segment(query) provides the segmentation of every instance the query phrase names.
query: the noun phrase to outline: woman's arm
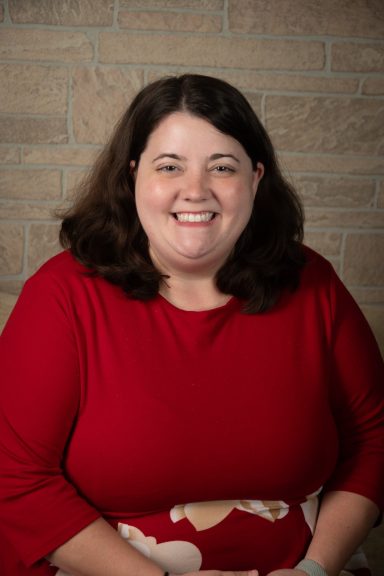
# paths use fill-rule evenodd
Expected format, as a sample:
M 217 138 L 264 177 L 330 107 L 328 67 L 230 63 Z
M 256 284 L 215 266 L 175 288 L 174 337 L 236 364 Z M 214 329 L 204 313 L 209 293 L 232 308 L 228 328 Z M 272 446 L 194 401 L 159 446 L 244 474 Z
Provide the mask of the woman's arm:
M 51 563 L 74 576 L 164 576 L 164 571 L 132 546 L 126 543 L 108 523 L 100 518 L 88 526 L 50 554 L 47 558 Z M 258 576 L 257 570 L 236 572 L 223 572 L 216 569 L 191 573 L 184 576 Z
M 161 568 L 124 541 L 114 529 L 103 519 L 99 518 L 78 533 L 50 554 L 46 560 L 74 576 L 103 576 L 107 574 L 115 576 L 163 576 L 164 572 Z
M 306 554 L 306 558 L 314 560 L 324 567 L 329 576 L 336 576 L 343 568 L 356 549 L 362 544 L 378 517 L 379 509 L 372 501 L 358 494 L 342 491 L 333 491 L 325 495 L 321 506 L 319 516 L 313 538 Z
M 360 310 L 334 272 L 332 270 L 329 294 L 330 318 L 329 322 L 330 342 L 330 377 L 328 383 L 331 404 L 339 434 L 339 459 L 335 470 L 326 487 L 313 537 L 305 557 L 316 562 L 323 567 L 329 576 L 338 575 L 355 551 L 363 542 L 379 515 L 379 507 L 383 510 L 384 450 L 384 367 L 380 353 L 372 333 Z M 297 570 L 278 570 L 271 573 L 275 576 L 303 576 L 304 572 Z
M 380 510 L 371 500 L 354 493 L 342 491 L 334 491 L 324 495 L 315 531 L 305 557 L 316 562 L 325 570 L 328 576 L 338 576 L 341 571 L 355 551 L 363 542 L 377 519 Z M 293 569 L 294 570 L 279 570 L 271 572 L 268 576 L 304 576 L 305 572 Z

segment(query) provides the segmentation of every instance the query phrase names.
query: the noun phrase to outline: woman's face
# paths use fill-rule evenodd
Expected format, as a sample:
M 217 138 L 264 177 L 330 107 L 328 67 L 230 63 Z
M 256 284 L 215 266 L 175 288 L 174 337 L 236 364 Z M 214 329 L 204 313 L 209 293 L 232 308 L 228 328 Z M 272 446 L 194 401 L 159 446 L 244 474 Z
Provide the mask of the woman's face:
M 251 161 L 241 144 L 233 138 L 222 133 L 205 120 L 184 112 L 175 112 L 166 117 L 152 133 L 135 169 L 135 192 L 138 215 L 149 240 L 150 255 L 155 265 L 161 272 L 171 274 L 181 272 L 202 274 L 215 273 L 224 263 L 250 218 L 257 188 L 263 173 L 263 167 L 260 163 L 254 171 Z

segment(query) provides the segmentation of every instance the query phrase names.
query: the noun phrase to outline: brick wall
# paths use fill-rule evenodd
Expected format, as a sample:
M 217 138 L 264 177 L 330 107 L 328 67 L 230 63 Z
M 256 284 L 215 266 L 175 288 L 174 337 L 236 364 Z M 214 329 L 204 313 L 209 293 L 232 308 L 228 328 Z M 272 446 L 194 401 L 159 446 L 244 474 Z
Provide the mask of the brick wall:
M 69 201 L 75 185 L 106 139 L 114 123 L 139 88 L 160 75 L 191 71 L 216 75 L 228 80 L 244 91 L 271 134 L 285 170 L 300 191 L 306 207 L 306 242 L 329 258 L 362 307 L 384 350 L 384 3 L 380 0 L 0 0 L 0 291 L 17 293 L 25 279 L 45 260 L 59 250 L 57 239 L 58 224 L 52 212 Z

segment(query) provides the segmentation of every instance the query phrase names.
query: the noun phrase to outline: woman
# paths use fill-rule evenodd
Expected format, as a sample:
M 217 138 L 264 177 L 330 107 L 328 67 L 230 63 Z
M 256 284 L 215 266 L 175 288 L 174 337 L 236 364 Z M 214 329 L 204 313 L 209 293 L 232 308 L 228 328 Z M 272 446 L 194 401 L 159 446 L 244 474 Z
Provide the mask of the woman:
M 2 336 L 3 389 L 0 431 L 1 495 L 1 556 L 7 575 L 69 574 L 87 576 L 159 576 L 164 574 L 243 575 L 254 569 L 262 576 L 336 576 L 376 521 L 383 506 L 384 430 L 383 364 L 371 331 L 353 300 L 325 260 L 302 245 L 302 210 L 295 194 L 281 176 L 269 138 L 245 98 L 226 82 L 196 74 L 164 79 L 147 86 L 133 101 L 85 184 L 82 196 L 64 219 L 61 232 L 62 245 L 69 249 L 50 260 L 28 281 Z

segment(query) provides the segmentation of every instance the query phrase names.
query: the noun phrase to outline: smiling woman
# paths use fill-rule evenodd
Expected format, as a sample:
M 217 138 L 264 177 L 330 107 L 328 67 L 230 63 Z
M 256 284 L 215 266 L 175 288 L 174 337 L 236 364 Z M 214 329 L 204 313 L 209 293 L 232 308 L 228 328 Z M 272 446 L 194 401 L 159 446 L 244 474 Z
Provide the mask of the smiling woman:
M 164 281 L 172 262 L 153 261 L 155 241 L 165 246 L 165 212 L 168 217 L 168 229 L 175 232 L 174 243 L 181 249 L 188 244 L 191 260 L 179 259 L 180 270 L 184 275 L 192 265 L 194 274 L 211 275 L 203 290 L 213 306 L 223 301 L 223 293 L 239 296 L 249 312 L 266 310 L 276 301 L 282 289 L 296 286 L 304 257 L 299 245 L 303 231 L 302 209 L 296 194 L 282 176 L 268 135 L 244 96 L 233 87 L 218 79 L 196 75 L 186 75 L 179 78 L 168 78 L 152 83 L 139 93 L 119 123 L 109 144 L 102 153 L 88 181 L 84 182 L 83 195 L 64 220 L 60 239 L 80 261 L 114 283 L 119 284 L 131 296 L 141 299 L 151 298 L 169 287 Z M 193 289 L 186 300 L 181 293 L 181 306 L 193 307 L 192 296 L 202 293 Z M 208 220 L 209 224 L 205 228 L 201 225 L 187 228 L 187 224 Z M 158 212 L 155 219 L 150 216 L 151 207 Z M 195 305 L 206 307 L 207 300 Z M 198 228 L 196 235 L 189 228 Z M 174 274 L 170 281 L 178 281 Z M 176 228 L 176 221 L 183 225 Z
M 297 196 L 281 175 L 270 139 L 246 99 L 232 85 L 198 74 L 158 80 L 137 94 L 82 188 L 78 201 L 64 217 L 60 238 L 66 250 L 46 263 L 27 283 L 2 334 L 0 363 L 3 377 L 0 419 L 0 569 L 8 576 L 176 576 L 337 576 L 345 566 L 351 575 L 369 576 L 363 555 L 355 552 L 384 507 L 384 368 L 377 346 L 366 320 L 328 262 L 302 244 L 303 215 Z

